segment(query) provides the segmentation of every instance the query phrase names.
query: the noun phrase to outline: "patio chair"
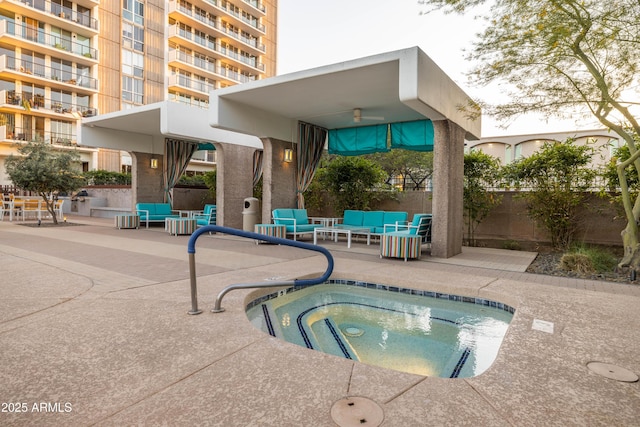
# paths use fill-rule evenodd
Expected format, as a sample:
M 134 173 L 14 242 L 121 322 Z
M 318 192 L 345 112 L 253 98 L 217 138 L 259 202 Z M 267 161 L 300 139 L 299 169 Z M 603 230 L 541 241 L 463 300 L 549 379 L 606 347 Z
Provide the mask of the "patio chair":
M 197 228 L 209 225 L 216 225 L 217 215 L 217 206 L 210 204 L 206 204 L 202 213 L 197 213 L 193 216 L 196 220 L 196 224 Z
M 418 235 L 422 236 L 422 243 L 431 243 L 431 236 L 432 214 L 414 214 L 411 224 L 405 224 L 385 225 L 385 233 L 390 232 L 403 232 L 410 235 Z

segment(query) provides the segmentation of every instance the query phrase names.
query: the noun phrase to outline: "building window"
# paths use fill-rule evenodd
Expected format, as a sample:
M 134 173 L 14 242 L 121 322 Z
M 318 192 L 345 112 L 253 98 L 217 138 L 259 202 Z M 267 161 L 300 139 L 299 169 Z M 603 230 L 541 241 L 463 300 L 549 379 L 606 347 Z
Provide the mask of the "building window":
M 122 55 L 122 70 L 123 74 L 140 78 L 144 78 L 144 55 L 131 51 L 127 50 L 123 50 Z
M 122 81 L 122 98 L 124 102 L 135 104 L 143 104 L 144 96 L 144 87 L 143 80 L 139 79 L 129 76 L 123 76 Z
M 51 120 L 50 126 L 51 128 L 51 133 L 52 143 L 62 144 L 66 144 L 71 143 L 71 141 L 75 140 L 75 124 L 71 122 L 65 121 Z
M 125 22 L 123 25 L 123 46 L 127 48 L 132 49 L 136 51 L 143 52 L 144 50 L 144 28 Z
M 123 0 L 123 17 L 127 20 L 135 23 L 140 25 L 144 25 L 144 2 L 137 0 Z

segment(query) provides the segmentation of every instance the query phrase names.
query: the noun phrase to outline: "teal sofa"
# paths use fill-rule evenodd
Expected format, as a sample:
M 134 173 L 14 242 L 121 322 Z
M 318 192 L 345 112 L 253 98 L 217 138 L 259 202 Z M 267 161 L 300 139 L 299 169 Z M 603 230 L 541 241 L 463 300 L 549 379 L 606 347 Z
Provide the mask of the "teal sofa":
M 286 226 L 286 235 L 291 236 L 296 240 L 298 236 L 305 234 L 313 234 L 315 228 L 321 227 L 321 224 L 315 224 L 311 223 L 308 217 L 306 209 L 279 208 L 272 211 L 273 220 L 274 224 Z
M 394 227 L 403 225 L 406 226 L 408 219 L 408 213 L 399 211 L 372 211 L 350 210 L 345 210 L 342 219 L 341 225 L 356 228 L 362 228 L 367 230 L 367 242 L 370 243 L 370 237 L 382 235 L 385 231 L 385 227 Z
M 136 203 L 136 214 L 140 217 L 140 221 L 144 221 L 146 224 L 146 228 L 148 228 L 150 222 L 163 222 L 164 224 L 166 218 L 179 218 L 180 214 L 174 214 L 169 203 Z

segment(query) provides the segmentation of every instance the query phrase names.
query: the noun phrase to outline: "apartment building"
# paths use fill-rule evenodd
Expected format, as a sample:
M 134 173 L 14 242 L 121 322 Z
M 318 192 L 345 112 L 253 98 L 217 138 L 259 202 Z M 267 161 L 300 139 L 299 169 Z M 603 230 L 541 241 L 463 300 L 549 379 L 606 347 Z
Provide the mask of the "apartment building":
M 77 126 L 83 118 L 167 100 L 208 108 L 209 91 L 275 75 L 277 0 L 74 0 L 0 0 L 0 185 L 10 184 L 5 174 L 4 159 L 16 150 L 16 145 L 30 141 L 45 141 L 62 150 L 75 149 L 80 153 L 83 170 L 101 169 L 118 171 L 127 167 L 128 155 L 124 152 L 84 147 L 77 144 Z M 215 162 L 215 153 L 198 152 L 190 166 L 191 170 L 209 170 Z
M 624 141 L 615 133 L 606 129 L 594 129 L 547 133 L 541 133 L 492 137 L 484 137 L 475 141 L 466 141 L 465 146 L 465 151 L 479 150 L 498 159 L 503 166 L 521 158 L 530 156 L 538 151 L 546 143 L 563 142 L 570 138 L 574 140 L 574 144 L 590 146 L 595 153 L 589 166 L 594 169 L 600 169 L 611 161 L 616 149 L 624 145 Z

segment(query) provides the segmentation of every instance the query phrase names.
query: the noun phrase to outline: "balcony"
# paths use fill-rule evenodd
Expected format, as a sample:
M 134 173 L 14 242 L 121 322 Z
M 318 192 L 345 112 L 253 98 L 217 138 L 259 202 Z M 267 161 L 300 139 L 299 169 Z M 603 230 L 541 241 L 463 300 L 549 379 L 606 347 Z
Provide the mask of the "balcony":
M 205 16 L 197 14 L 190 8 L 185 7 L 174 0 L 170 0 L 169 5 L 169 16 L 179 22 L 186 24 L 193 28 L 208 34 L 212 34 L 215 36 L 230 37 L 239 42 L 244 46 L 249 49 L 249 53 L 256 55 L 264 54 L 266 50 L 265 46 L 256 38 L 254 39 L 244 36 L 241 32 L 232 30 L 222 23 L 214 19 L 209 15 Z
M 47 0 L 0 0 L 0 4 L 6 9 L 19 14 L 28 16 L 54 25 L 72 29 L 79 34 L 98 34 L 98 20 L 92 17 L 87 14 L 79 13 L 68 7 L 64 7 Z M 97 3 L 84 6 L 90 8 L 95 6 Z M 76 1 L 79 5 L 81 2 Z
M 97 115 L 97 109 L 92 107 L 63 102 L 47 98 L 41 95 L 35 95 L 29 92 L 17 93 L 13 90 L 3 91 L 0 91 L 0 108 L 4 110 L 19 113 L 23 113 L 27 112 L 31 115 L 36 116 L 42 116 L 68 119 L 78 119 L 84 117 L 92 117 Z
M 256 0 L 242 0 L 245 4 L 249 5 L 252 9 L 249 9 L 255 11 L 256 11 L 262 15 L 266 15 L 266 9 L 264 5 L 260 2 Z
M 76 135 L 70 133 L 34 130 L 30 128 L 24 128 L 7 125 L 2 125 L 0 128 L 0 140 L 4 142 L 16 143 L 37 142 L 43 142 L 62 147 L 77 147 L 77 140 Z
M 257 18 L 252 20 L 242 14 L 242 12 L 237 11 L 227 6 L 216 0 L 206 0 L 204 1 L 212 5 L 223 13 L 236 19 L 238 23 L 242 24 L 248 31 L 254 31 L 256 30 L 265 35 L 265 26 L 261 24 Z
M 226 83 L 230 85 L 256 80 L 258 76 L 249 77 L 224 67 L 208 62 L 197 59 L 193 56 L 176 50 L 170 50 L 168 56 L 169 65 L 185 71 L 204 76 L 214 78 L 218 80 L 226 80 Z
M 23 24 L 17 24 L 6 21 L 0 21 L 0 41 L 5 41 L 10 38 L 8 42 L 15 45 L 28 48 L 41 53 L 47 53 L 52 56 L 64 59 L 68 59 L 84 65 L 93 65 L 98 63 L 97 58 L 97 49 L 40 30 Z
M 215 86 L 209 83 L 187 77 L 180 75 L 172 75 L 168 77 L 168 83 L 169 89 L 184 93 L 187 93 L 193 96 L 200 97 L 206 96 L 208 99 L 209 92 L 216 89 Z
M 266 51 L 265 44 L 260 43 L 258 39 L 252 39 L 247 37 L 243 35 L 239 32 L 227 27 L 223 25 L 219 25 L 219 30 L 228 36 L 238 41 L 239 41 L 253 50 L 251 53 L 258 54 L 264 54 Z
M 97 79 L 74 71 L 67 71 L 45 66 L 27 61 L 21 61 L 11 56 L 4 55 L 0 55 L 0 77 L 5 77 L 11 79 L 16 79 L 37 84 L 43 84 L 50 87 L 63 90 L 70 90 L 84 94 L 95 94 L 98 90 Z

